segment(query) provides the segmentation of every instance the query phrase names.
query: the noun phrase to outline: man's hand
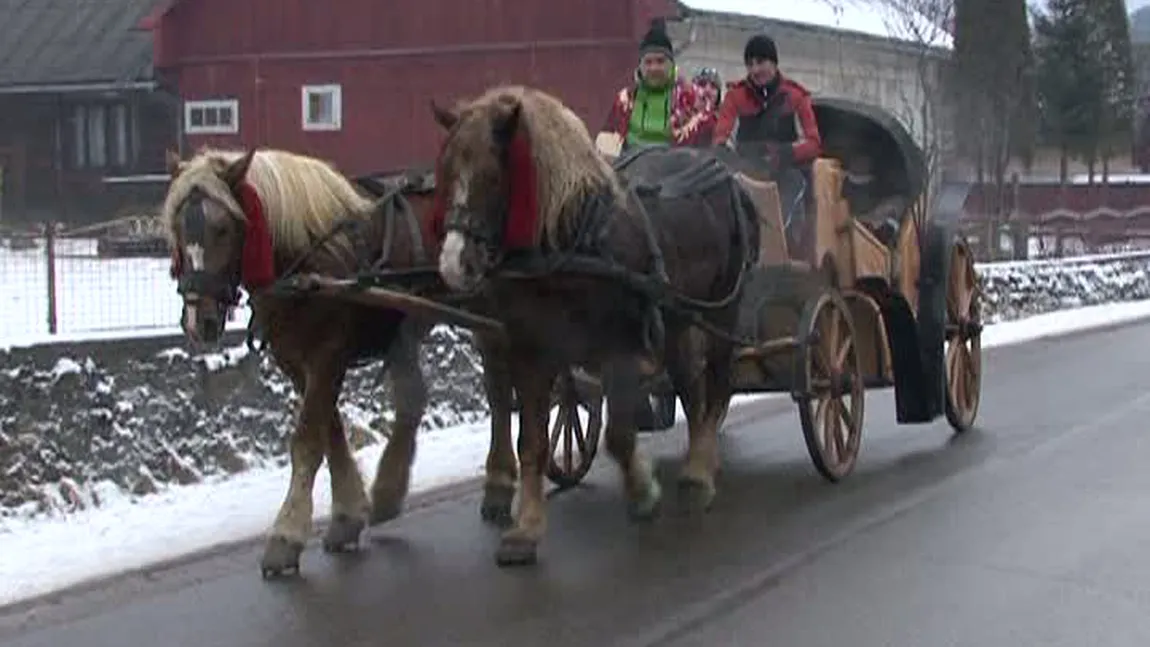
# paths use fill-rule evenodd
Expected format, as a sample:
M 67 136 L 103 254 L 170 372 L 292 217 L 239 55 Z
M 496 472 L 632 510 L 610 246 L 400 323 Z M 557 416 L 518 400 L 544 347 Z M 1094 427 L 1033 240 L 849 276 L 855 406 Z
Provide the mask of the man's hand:
M 778 172 L 790 168 L 794 166 L 794 159 L 792 146 L 788 144 L 773 144 L 768 147 L 769 162 L 773 172 Z

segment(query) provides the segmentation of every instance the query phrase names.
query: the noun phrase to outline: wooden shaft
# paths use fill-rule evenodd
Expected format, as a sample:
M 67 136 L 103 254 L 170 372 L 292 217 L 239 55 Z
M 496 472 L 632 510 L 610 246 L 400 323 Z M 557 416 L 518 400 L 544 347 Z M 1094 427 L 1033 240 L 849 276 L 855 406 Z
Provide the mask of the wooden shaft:
M 505 335 L 505 329 L 502 323 L 496 320 L 475 314 L 422 297 L 391 289 L 362 286 L 354 280 L 338 279 L 311 274 L 294 277 L 287 289 L 295 291 L 351 301 L 371 306 L 396 309 L 412 315 L 429 317 L 441 322 Z

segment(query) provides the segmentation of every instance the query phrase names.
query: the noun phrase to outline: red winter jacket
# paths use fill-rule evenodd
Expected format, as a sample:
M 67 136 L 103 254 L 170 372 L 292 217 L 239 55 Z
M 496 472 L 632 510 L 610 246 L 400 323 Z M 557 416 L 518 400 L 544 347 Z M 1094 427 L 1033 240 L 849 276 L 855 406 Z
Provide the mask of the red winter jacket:
M 814 161 L 821 153 L 821 140 L 808 89 L 782 76 L 777 92 L 784 93 L 784 101 L 779 102 L 771 108 L 781 116 L 792 112 L 797 122 L 798 139 L 792 144 L 793 161 L 798 165 Z M 728 89 L 719 108 L 717 120 L 712 137 L 712 144 L 724 145 L 733 133 L 739 118 L 755 116 L 763 109 L 762 102 L 748 81 L 744 79 L 728 85 Z

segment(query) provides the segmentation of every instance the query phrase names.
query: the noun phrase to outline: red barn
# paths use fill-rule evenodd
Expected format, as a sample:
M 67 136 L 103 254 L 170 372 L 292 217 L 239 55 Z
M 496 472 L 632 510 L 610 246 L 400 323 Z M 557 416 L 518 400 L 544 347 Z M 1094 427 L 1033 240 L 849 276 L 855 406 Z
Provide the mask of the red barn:
M 154 32 L 155 66 L 178 90 L 184 102 L 184 133 L 187 145 L 268 146 L 299 151 L 330 160 L 347 174 L 363 174 L 430 163 L 440 137 L 428 107 L 430 98 L 445 103 L 502 82 L 524 83 L 556 93 L 594 127 L 604 118 L 615 90 L 629 77 L 637 59 L 637 42 L 653 18 L 672 13 L 665 0 L 582 0 L 568 3 L 551 0 L 420 0 L 416 2 L 380 2 L 376 0 L 171 0 L 143 21 Z

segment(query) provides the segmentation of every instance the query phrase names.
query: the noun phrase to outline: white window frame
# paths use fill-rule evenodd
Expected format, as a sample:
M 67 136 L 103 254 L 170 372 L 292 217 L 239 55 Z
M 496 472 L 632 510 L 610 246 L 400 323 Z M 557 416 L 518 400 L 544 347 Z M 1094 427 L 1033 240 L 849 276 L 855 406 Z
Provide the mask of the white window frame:
M 338 84 L 321 84 L 319 85 L 304 85 L 301 89 L 301 123 L 304 131 L 338 131 L 342 129 L 342 86 Z M 313 122 L 309 118 L 310 97 L 314 95 L 331 95 L 333 122 Z
M 239 132 L 239 101 L 235 99 L 218 99 L 214 100 L 190 100 L 184 102 L 184 132 L 191 135 L 204 134 L 235 134 Z M 232 124 L 225 126 L 194 126 L 192 122 L 192 115 L 195 110 L 203 110 L 205 109 L 229 109 L 232 114 Z

